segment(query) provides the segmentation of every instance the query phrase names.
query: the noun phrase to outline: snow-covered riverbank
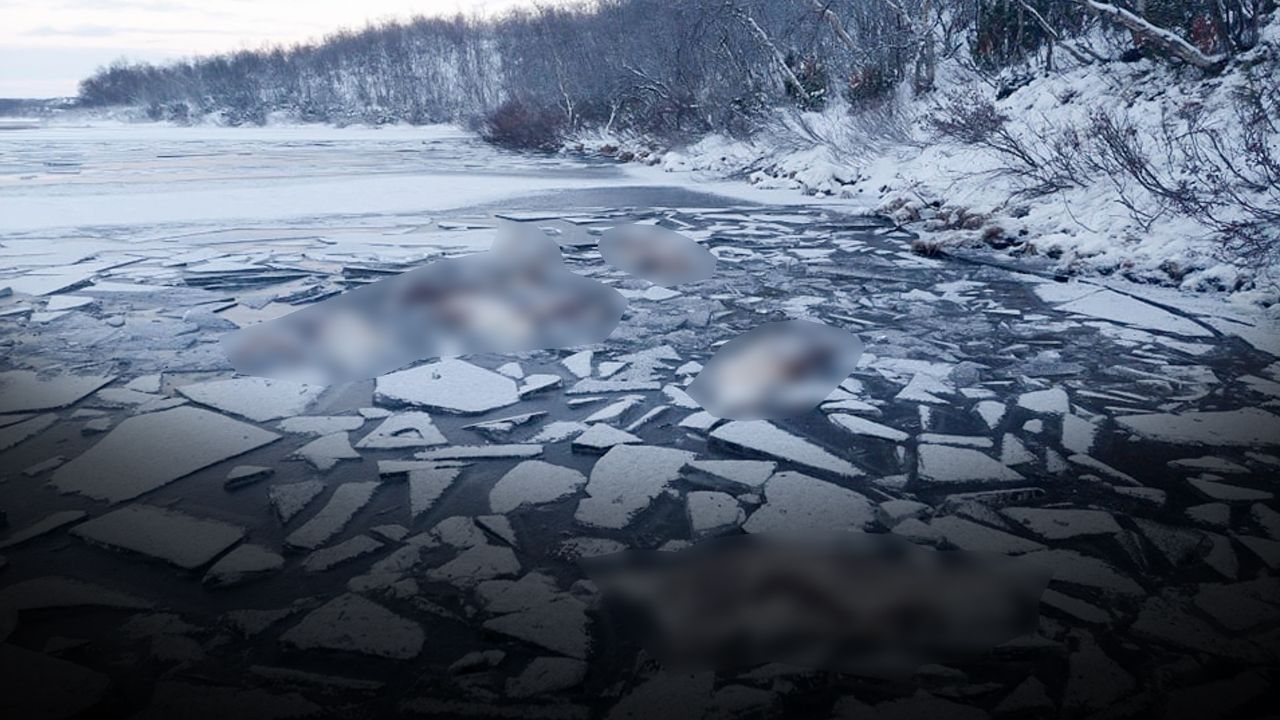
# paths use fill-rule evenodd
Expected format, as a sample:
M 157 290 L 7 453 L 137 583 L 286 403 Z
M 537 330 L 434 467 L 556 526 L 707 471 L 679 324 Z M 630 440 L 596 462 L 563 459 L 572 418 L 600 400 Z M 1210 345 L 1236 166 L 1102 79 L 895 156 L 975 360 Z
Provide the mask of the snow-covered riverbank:
M 1270 24 L 1257 48 L 1236 61 L 1221 77 L 1206 78 L 1196 70 L 1175 70 L 1159 60 L 1080 66 L 1023 80 L 1005 95 L 976 75 L 950 67 L 931 96 L 915 99 L 904 89 L 882 108 L 851 113 L 847 105 L 835 102 L 822 113 L 787 113 L 748 140 L 712 135 L 684 147 L 668 148 L 645 138 L 588 132 L 568 143 L 569 150 L 620 158 L 702 178 L 735 178 L 765 189 L 789 188 L 808 195 L 852 199 L 923 234 L 921 250 L 987 246 L 999 254 L 1048 258 L 1060 272 L 1085 276 L 1119 276 L 1141 283 L 1177 287 L 1190 292 L 1233 293 L 1232 302 L 1270 306 L 1280 300 L 1277 270 L 1252 258 L 1234 257 L 1211 228 L 1164 208 L 1124 177 L 1097 173 L 1043 195 L 1028 193 L 1028 181 L 1007 170 L 1007 160 L 988 148 L 962 144 L 931 132 L 928 119 L 950 92 L 981 101 L 990 100 L 1006 120 L 1010 136 L 1040 155 L 1086 154 L 1092 116 L 1099 111 L 1119 112 L 1151 154 L 1157 171 L 1177 179 L 1176 157 L 1161 156 L 1158 143 L 1164 132 L 1187 133 L 1190 114 L 1198 111 L 1196 122 L 1219 136 L 1227 148 L 1240 141 L 1242 128 L 1235 101 L 1251 85 L 1280 82 L 1280 21 Z M 1262 137 L 1280 154 L 1280 137 Z

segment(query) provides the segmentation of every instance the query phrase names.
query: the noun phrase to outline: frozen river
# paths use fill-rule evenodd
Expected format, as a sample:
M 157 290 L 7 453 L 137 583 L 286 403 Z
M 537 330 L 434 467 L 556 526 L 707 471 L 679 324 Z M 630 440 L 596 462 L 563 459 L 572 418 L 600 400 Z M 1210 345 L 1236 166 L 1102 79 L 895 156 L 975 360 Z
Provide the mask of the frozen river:
M 1083 716 L 1118 705 L 1135 715 L 1267 708 L 1280 650 L 1280 515 L 1274 495 L 1280 460 L 1280 335 L 1258 314 L 1217 299 L 1042 274 L 1035 262 L 1002 268 L 984 258 L 913 255 L 909 235 L 844 203 L 610 163 L 498 151 L 455 129 L 207 129 L 105 127 L 20 130 L 0 134 L 0 548 L 0 672 L 23 683 L 0 699 L 18 717 L 307 717 L 655 717 L 861 717 L 871 704 L 885 717 Z M 779 662 L 662 668 L 643 633 L 585 575 L 582 560 L 635 548 L 677 551 L 705 540 L 755 534 L 813 538 L 834 531 L 890 535 L 911 546 L 1015 557 L 1048 573 L 1036 618 L 999 643 L 878 673 L 772 649 L 742 655 Z M 619 288 L 631 307 L 608 341 L 580 348 L 432 361 L 398 377 L 324 388 L 235 377 L 217 343 L 223 334 L 443 257 L 485 250 L 503 222 L 529 222 L 560 242 L 569 269 Z M 773 422 L 724 422 L 705 413 L 682 391 L 720 344 L 770 319 L 813 318 L 858 334 L 868 346 L 857 370 L 812 413 Z M 719 259 L 713 279 L 668 292 L 606 266 L 593 246 L 600 231 L 621 222 L 658 222 L 704 243 Z M 805 608 L 856 614 L 821 574 L 788 581 Z M 787 624 L 744 611 L 745 626 Z

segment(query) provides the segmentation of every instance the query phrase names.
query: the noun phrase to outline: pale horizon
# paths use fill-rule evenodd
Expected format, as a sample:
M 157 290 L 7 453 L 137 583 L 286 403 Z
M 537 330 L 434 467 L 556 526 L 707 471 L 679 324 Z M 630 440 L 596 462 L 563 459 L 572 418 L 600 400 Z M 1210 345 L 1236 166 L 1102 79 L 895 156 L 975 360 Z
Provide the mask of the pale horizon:
M 184 58 L 316 40 L 343 29 L 356 29 L 387 20 L 404 20 L 414 16 L 495 15 L 512 8 L 549 3 L 532 0 L 365 0 L 357 4 L 339 0 L 316 0 L 303 7 L 281 0 L 0 0 L 0 98 L 45 98 L 75 96 L 79 81 L 116 59 L 160 63 Z

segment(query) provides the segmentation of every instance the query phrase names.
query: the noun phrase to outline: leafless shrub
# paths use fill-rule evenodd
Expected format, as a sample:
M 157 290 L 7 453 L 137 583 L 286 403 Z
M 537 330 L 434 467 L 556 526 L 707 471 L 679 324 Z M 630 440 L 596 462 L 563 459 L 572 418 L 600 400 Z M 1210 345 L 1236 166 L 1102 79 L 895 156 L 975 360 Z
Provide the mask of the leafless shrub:
M 521 99 L 512 99 L 503 103 L 486 118 L 481 133 L 486 140 L 501 146 L 517 149 L 549 150 L 555 147 L 560 138 L 562 127 L 562 116 L 556 111 L 538 107 L 531 102 Z
M 1214 232 L 1221 239 L 1221 258 L 1246 265 L 1269 263 L 1280 255 L 1280 128 L 1276 119 L 1280 109 L 1280 89 L 1250 83 L 1234 97 L 1238 131 L 1229 132 L 1207 123 L 1203 109 L 1195 106 L 1176 116 L 1164 116 L 1157 132 L 1143 132 L 1126 116 L 1101 108 L 1091 115 L 1090 133 L 1094 164 L 1114 183 L 1120 201 L 1135 219 L 1146 226 L 1162 215 L 1173 213 L 1188 217 Z M 1137 188 L 1145 192 L 1145 198 L 1138 195 Z
M 969 145 L 985 148 L 1004 162 L 1001 172 L 1017 177 L 1024 185 L 1021 194 L 1031 197 L 1045 195 L 1072 187 L 1082 187 L 1088 184 L 1087 164 L 1080 154 L 1080 139 L 1074 128 L 1055 126 L 1047 121 L 1041 139 L 1027 141 L 1010 126 L 1009 120 L 986 96 L 973 92 L 956 91 L 947 94 L 936 104 L 926 119 L 926 125 L 938 136 Z

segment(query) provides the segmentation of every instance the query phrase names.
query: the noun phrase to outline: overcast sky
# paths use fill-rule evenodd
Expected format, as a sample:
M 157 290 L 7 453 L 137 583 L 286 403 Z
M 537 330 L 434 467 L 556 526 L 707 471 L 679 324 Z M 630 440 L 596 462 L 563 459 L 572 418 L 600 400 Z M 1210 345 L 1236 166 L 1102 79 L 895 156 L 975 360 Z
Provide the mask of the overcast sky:
M 0 0 L 0 97 L 50 97 L 76 94 L 77 81 L 122 55 L 135 60 L 158 61 L 192 55 L 259 47 L 265 43 L 292 42 L 319 37 L 343 27 L 359 28 L 372 21 L 416 15 L 495 14 L 513 6 L 536 4 L 531 0 Z

